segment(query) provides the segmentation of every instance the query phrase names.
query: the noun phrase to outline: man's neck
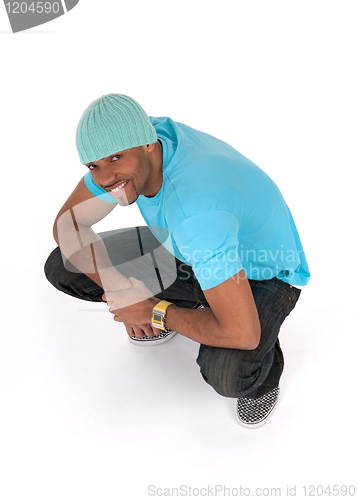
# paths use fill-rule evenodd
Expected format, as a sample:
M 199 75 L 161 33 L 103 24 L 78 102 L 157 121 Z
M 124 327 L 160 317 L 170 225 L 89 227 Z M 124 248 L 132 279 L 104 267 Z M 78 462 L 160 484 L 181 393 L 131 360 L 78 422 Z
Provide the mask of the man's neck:
M 155 194 L 149 195 L 145 195 L 146 197 L 151 198 L 156 196 L 160 190 L 162 186 L 163 180 L 163 150 L 162 145 L 160 140 L 158 140 L 155 145 L 155 149 L 152 151 L 151 156 L 150 162 L 151 166 L 151 170 L 153 177 L 153 188 L 152 192 Z

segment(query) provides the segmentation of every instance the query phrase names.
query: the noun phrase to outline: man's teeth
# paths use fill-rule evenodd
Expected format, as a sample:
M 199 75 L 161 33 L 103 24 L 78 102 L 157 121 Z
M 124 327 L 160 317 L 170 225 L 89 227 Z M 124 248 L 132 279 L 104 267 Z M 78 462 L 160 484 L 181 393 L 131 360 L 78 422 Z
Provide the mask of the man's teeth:
M 128 182 L 126 181 L 125 181 L 117 187 L 114 189 L 110 191 L 115 192 L 116 192 L 123 188 L 123 186 Z

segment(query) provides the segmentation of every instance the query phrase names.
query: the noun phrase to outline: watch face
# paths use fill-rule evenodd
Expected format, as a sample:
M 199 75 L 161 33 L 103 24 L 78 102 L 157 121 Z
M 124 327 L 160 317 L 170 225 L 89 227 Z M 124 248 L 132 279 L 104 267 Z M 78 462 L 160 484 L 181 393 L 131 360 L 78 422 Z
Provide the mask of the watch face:
M 154 313 L 153 316 L 153 321 L 161 324 L 162 322 L 162 316 Z

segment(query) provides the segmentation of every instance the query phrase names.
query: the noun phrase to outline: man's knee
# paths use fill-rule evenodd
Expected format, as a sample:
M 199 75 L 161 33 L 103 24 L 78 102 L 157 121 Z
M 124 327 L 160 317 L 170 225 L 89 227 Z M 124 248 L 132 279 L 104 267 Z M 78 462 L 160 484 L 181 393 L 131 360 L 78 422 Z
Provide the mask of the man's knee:
M 44 266 L 44 273 L 47 279 L 52 285 L 56 286 L 61 269 L 63 269 L 63 262 L 61 252 L 58 246 L 51 253 L 47 259 Z
M 105 291 L 86 275 L 82 273 L 67 260 L 64 264 L 64 257 L 59 247 L 57 247 L 50 254 L 44 266 L 44 272 L 47 279 L 57 290 L 79 299 L 94 302 L 106 302 L 101 298 Z
M 201 375 L 208 384 L 219 394 L 226 397 L 244 397 L 249 394 L 259 385 L 260 369 L 260 364 L 245 359 L 245 352 L 241 350 L 227 349 L 201 345 L 198 357 L 196 361 L 200 368 Z

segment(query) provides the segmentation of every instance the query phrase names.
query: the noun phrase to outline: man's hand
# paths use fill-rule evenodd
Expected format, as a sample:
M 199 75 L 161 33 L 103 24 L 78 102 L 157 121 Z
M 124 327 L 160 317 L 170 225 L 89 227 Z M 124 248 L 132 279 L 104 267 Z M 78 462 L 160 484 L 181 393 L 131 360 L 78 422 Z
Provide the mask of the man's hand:
M 126 324 L 140 326 L 141 329 L 145 325 L 151 324 L 152 314 L 152 309 L 160 300 L 153 296 L 152 292 L 147 288 L 143 282 L 133 278 L 128 279 L 132 283 L 132 287 L 128 289 L 110 292 L 105 292 L 102 297 L 106 302 L 109 307 L 109 312 L 114 315 L 114 320 Z M 154 335 L 152 332 L 150 336 Z
M 129 336 L 134 336 L 139 339 L 144 337 L 144 335 L 151 337 L 155 335 L 159 335 L 161 332 L 161 330 L 151 326 L 151 324 L 147 324 L 141 325 L 124 323 L 124 325 Z

